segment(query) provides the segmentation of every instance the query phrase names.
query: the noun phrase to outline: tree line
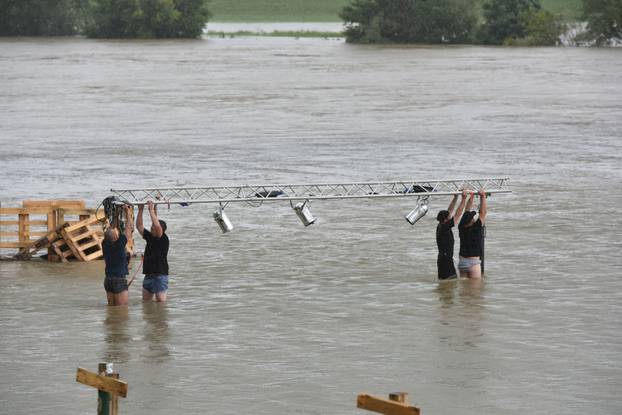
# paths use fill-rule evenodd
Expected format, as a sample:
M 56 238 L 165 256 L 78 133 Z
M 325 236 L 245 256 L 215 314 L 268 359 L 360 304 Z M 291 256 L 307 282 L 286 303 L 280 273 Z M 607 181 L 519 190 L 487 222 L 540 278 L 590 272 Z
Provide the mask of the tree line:
M 210 16 L 206 0 L 0 0 L 0 36 L 57 36 L 81 34 L 95 38 L 195 38 L 201 36 Z
M 566 28 L 560 17 L 542 8 L 539 0 L 354 0 L 339 13 L 345 25 L 346 41 L 358 43 L 461 43 L 525 45 L 555 45 Z M 96 38 L 193 38 L 200 37 L 211 15 L 206 0 L 0 0 L 0 36 L 55 36 L 80 34 Z M 589 23 L 583 40 L 592 40 L 597 44 L 605 44 L 611 39 L 622 39 L 622 0 L 583 0 L 584 19 Z
M 558 43 L 560 35 L 567 29 L 561 18 L 542 8 L 539 0 L 353 0 L 351 4 L 342 9 L 340 16 L 345 22 L 345 34 L 348 41 L 356 43 L 470 43 L 500 45 L 554 45 Z M 588 24 L 585 39 L 592 39 L 598 44 L 604 44 L 610 39 L 622 39 L 622 0 L 583 0 L 584 17 Z

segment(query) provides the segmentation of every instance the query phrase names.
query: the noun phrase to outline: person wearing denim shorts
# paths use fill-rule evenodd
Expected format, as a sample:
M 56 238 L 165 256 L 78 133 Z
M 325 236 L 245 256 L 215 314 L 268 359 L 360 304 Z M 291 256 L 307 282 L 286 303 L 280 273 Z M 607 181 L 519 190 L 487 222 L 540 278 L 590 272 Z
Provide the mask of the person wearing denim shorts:
M 136 228 L 146 242 L 143 263 L 143 273 L 145 276 L 143 282 L 143 301 L 151 301 L 154 299 L 159 302 L 165 302 L 167 298 L 169 268 L 167 258 L 169 246 L 169 240 L 166 234 L 167 225 L 164 221 L 158 219 L 156 208 L 152 201 L 148 201 L 148 208 L 152 224 L 150 230 L 144 229 L 143 222 L 143 215 L 144 205 L 138 205 L 138 212 L 136 222 Z
M 466 210 L 459 224 L 460 247 L 459 258 L 459 266 L 460 276 L 464 278 L 476 279 L 480 279 L 482 275 L 481 268 L 482 242 L 482 233 L 486 218 L 487 210 L 486 194 L 482 189 L 478 192 L 480 199 L 480 203 L 479 216 L 476 220 L 476 212 L 470 210 L 473 202 L 473 194 L 469 199 Z

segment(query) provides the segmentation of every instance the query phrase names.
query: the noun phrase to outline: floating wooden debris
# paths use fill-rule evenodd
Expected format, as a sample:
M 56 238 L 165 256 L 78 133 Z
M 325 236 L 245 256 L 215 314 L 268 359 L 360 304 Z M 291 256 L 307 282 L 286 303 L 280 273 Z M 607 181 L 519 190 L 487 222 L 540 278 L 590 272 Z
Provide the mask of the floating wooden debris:
M 420 415 L 420 408 L 410 405 L 408 399 L 408 394 L 404 392 L 389 393 L 389 400 L 365 394 L 359 394 L 357 397 L 357 408 L 375 412 L 386 415 Z

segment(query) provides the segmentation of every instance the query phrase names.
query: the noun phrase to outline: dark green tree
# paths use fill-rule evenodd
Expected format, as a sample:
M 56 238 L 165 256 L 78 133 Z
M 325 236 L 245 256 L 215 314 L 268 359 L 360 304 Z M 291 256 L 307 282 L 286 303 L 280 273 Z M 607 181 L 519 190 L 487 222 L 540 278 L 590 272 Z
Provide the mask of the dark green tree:
M 528 16 L 538 12 L 541 8 L 539 0 L 490 0 L 483 5 L 484 22 L 480 36 L 483 43 L 494 44 L 503 44 L 508 39 L 512 39 L 525 38 L 528 34 L 527 28 Z
M 175 0 L 176 9 L 181 13 L 175 21 L 174 29 L 177 34 L 183 34 L 183 37 L 195 38 L 201 36 L 207 23 L 211 16 L 211 14 L 208 8 L 208 2 L 205 0 Z
M 525 14 L 521 16 L 524 21 L 527 35 L 522 38 L 506 38 L 503 44 L 519 46 L 554 46 L 558 44 L 560 36 L 565 29 L 565 25 L 561 22 L 561 17 L 557 16 L 546 10 L 538 10 L 540 11 Z
M 175 25 L 175 21 L 179 18 L 180 13 L 175 7 L 174 0 L 142 0 L 140 3 L 140 9 L 138 21 L 138 37 L 145 38 L 162 38 L 177 37 L 174 29 Z
M 351 4 L 343 8 L 340 14 L 346 25 L 345 33 L 348 42 L 373 43 L 463 43 L 468 42 L 471 38 L 477 23 L 477 9 L 475 0 L 354 0 Z
M 588 23 L 588 35 L 595 40 L 599 46 L 614 38 L 622 39 L 622 0 L 583 0 L 583 6 L 586 19 Z
M 142 27 L 141 23 L 142 15 L 142 11 L 139 4 L 139 0 L 94 0 L 89 4 L 88 13 L 89 17 L 85 29 L 85 34 L 90 37 L 113 38 L 133 38 L 138 36 Z
M 546 10 L 541 10 L 529 14 L 526 22 L 527 34 L 527 44 L 533 46 L 554 46 L 558 44 L 560 36 L 567 27 L 562 22 L 561 18 Z
M 71 35 L 77 33 L 82 19 L 80 0 L 0 0 L 0 36 L 48 36 Z
M 89 20 L 85 32 L 89 37 L 104 38 L 194 38 L 200 36 L 210 16 L 206 0 L 91 0 L 89 10 Z

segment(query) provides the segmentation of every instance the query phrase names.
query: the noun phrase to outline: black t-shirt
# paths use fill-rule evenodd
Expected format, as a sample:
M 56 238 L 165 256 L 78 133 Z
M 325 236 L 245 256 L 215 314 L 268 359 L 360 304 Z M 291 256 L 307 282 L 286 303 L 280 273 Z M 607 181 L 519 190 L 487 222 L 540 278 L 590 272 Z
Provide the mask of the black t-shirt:
M 159 238 L 154 237 L 149 230 L 144 230 L 142 235 L 146 243 L 143 262 L 143 274 L 148 275 L 152 274 L 159 275 L 169 275 L 167 257 L 169 246 L 169 241 L 168 237 L 165 233 Z
M 109 278 L 124 278 L 128 273 L 128 262 L 126 249 L 127 239 L 126 234 L 121 234 L 117 240 L 114 243 L 107 239 L 103 239 L 102 247 L 105 265 L 105 275 Z
M 456 225 L 453 217 L 448 222 L 444 223 L 438 223 L 436 231 L 436 239 L 439 255 L 453 257 L 454 241 L 454 237 L 452 228 Z
M 482 241 L 482 221 L 478 218 L 469 228 L 462 225 L 459 226 L 460 248 L 459 256 L 466 257 L 480 257 L 482 249 L 481 243 Z

